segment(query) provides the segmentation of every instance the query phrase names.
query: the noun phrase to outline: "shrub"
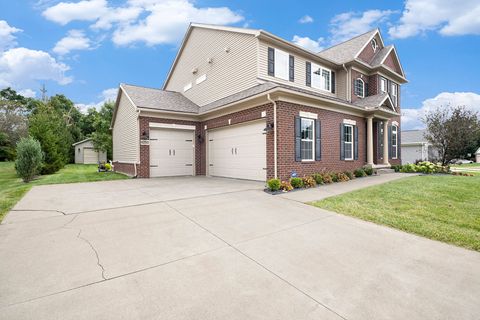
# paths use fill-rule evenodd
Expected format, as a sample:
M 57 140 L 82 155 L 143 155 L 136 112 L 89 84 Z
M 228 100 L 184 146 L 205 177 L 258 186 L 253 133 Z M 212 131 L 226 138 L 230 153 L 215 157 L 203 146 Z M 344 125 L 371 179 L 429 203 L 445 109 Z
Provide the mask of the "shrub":
M 316 186 L 316 182 L 314 178 L 310 176 L 305 176 L 307 177 L 303 177 L 302 182 L 303 180 L 303 185 L 305 188 L 309 188 L 314 187 Z
M 315 181 L 317 185 L 323 185 L 324 183 L 323 179 L 323 175 L 319 173 L 316 173 L 312 175 L 312 176 Z
M 350 179 L 348 180 L 350 180 L 354 179 L 354 175 L 351 171 L 347 171 L 343 173 Z
M 302 188 L 303 186 L 303 182 L 302 178 L 296 177 L 290 179 L 290 182 L 293 188 Z
M 338 182 L 338 174 L 336 173 L 331 173 L 330 175 L 333 182 Z
M 327 173 L 324 173 L 323 176 L 323 181 L 325 184 L 329 184 L 333 183 L 333 180 L 331 174 Z
M 401 170 L 402 166 L 403 165 L 393 165 L 392 164 L 391 169 L 394 169 L 395 172 L 399 172 Z
M 337 176 L 337 182 L 345 182 L 350 180 L 348 176 L 344 173 L 338 173 Z
M 39 141 L 31 137 L 23 138 L 17 143 L 16 153 L 17 151 L 17 158 L 15 162 L 15 168 L 18 175 L 22 178 L 24 182 L 28 182 L 32 180 L 34 176 L 38 173 L 41 167 L 43 159 L 43 155 Z
M 365 167 L 364 172 L 365 170 L 366 175 L 370 176 L 373 175 L 373 168 L 369 167 Z
M 367 175 L 364 169 L 360 168 L 358 170 L 357 168 L 354 172 L 355 177 L 363 177 L 367 176 Z
M 287 192 L 293 190 L 293 187 L 289 181 L 282 181 L 280 185 L 280 190 Z
M 400 172 L 405 173 L 413 173 L 417 172 L 417 165 L 413 164 L 406 164 L 401 167 Z
M 269 190 L 274 191 L 278 191 L 280 188 L 280 184 L 281 184 L 279 179 L 271 179 L 267 181 L 267 183 Z

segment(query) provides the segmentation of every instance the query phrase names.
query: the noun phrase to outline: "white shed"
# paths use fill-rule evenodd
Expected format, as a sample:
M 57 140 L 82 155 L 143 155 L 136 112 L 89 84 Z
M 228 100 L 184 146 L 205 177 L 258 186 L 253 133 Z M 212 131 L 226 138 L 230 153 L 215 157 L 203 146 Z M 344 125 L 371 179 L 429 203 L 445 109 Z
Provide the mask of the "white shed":
M 94 148 L 93 143 L 91 138 L 87 138 L 87 139 L 77 142 L 73 144 L 75 152 L 75 164 L 98 164 L 99 161 L 107 161 L 107 157 L 106 152 L 100 151 L 102 152 L 97 152 Z

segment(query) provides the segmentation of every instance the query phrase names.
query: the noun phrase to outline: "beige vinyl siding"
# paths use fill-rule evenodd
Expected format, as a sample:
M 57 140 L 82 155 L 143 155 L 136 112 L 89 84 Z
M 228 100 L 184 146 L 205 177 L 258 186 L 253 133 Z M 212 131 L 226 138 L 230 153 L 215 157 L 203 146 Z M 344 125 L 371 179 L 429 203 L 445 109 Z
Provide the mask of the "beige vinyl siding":
M 285 48 L 280 48 L 268 43 L 264 41 L 259 41 L 259 51 L 258 76 L 260 79 L 269 80 L 284 84 L 298 87 L 304 89 L 315 91 L 329 96 L 335 97 L 338 95 L 326 91 L 313 88 L 306 85 L 306 62 L 309 61 L 317 64 L 323 66 L 319 61 L 313 61 L 297 54 L 293 54 Z M 294 82 L 289 81 L 274 77 L 268 75 L 268 47 L 277 48 L 290 54 L 294 56 Z M 338 79 L 336 79 L 336 88 L 338 89 L 339 85 L 338 83 Z M 332 70 L 336 72 L 336 77 L 338 77 L 339 70 Z M 332 69 L 326 66 L 324 67 L 331 70 Z
M 138 161 L 139 149 L 139 130 L 136 110 L 122 90 L 113 128 L 113 161 L 117 161 L 127 163 L 133 163 Z
M 336 93 L 338 98 L 346 100 L 348 99 L 347 94 L 347 72 L 344 70 L 339 70 L 337 71 L 336 72 Z
M 172 73 L 170 79 L 165 88 L 167 90 L 177 91 L 182 93 L 193 102 L 201 106 L 251 87 L 257 84 L 256 78 L 257 74 L 256 60 L 257 54 L 257 39 L 252 35 L 226 31 L 214 30 L 195 27 L 192 31 Z M 206 80 L 196 85 L 196 80 L 206 73 Z M 192 83 L 192 88 L 185 92 L 183 90 L 188 83 Z M 194 68 L 198 69 L 196 74 L 191 73 Z M 212 63 L 207 62 L 212 57 Z M 224 49 L 229 48 L 229 53 Z

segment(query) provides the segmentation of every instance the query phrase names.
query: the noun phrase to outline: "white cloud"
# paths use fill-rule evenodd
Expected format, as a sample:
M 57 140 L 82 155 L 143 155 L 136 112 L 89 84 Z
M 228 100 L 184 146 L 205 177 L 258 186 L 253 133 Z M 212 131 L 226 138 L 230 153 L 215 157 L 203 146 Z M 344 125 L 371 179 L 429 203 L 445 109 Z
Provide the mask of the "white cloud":
M 118 88 L 110 88 L 102 91 L 102 93 L 98 96 L 101 100 L 99 102 L 95 102 L 84 104 L 80 103 L 75 105 L 82 113 L 86 113 L 90 108 L 94 108 L 98 110 L 100 109 L 102 105 L 106 102 L 111 102 L 115 101 L 117 96 L 118 90 Z
M 121 26 L 113 33 L 113 42 L 118 45 L 128 45 L 137 42 L 143 42 L 148 45 L 167 44 L 177 43 L 183 35 L 187 25 L 190 22 L 195 22 L 226 25 L 236 23 L 241 21 L 245 18 L 226 7 L 211 7 L 201 8 L 195 7 L 192 2 L 185 0 L 169 0 L 165 1 L 145 0 L 133 0 L 129 2 L 133 5 L 141 5 L 149 14 L 145 18 L 135 23 Z
M 92 48 L 90 39 L 86 37 L 84 32 L 81 30 L 70 30 L 67 36 L 58 41 L 52 51 L 60 55 L 64 55 L 74 50 L 87 50 Z
M 303 24 L 312 23 L 314 22 L 314 20 L 311 16 L 307 15 L 303 16 L 303 17 L 299 19 L 299 23 Z
M 25 97 L 34 98 L 36 96 L 36 92 L 34 90 L 30 89 L 26 88 L 28 89 L 19 90 L 18 93 L 23 96 Z
M 8 50 L 0 53 L 0 86 L 10 86 L 19 90 L 33 87 L 37 85 L 36 80 L 52 80 L 62 85 L 70 83 L 73 79 L 65 74 L 70 68 L 65 64 L 57 61 L 48 53 L 43 51 L 24 48 L 21 47 Z
M 381 23 L 385 22 L 395 11 L 389 10 L 370 10 L 363 12 L 348 12 L 336 15 L 332 18 L 330 31 L 331 35 L 331 43 L 334 44 L 350 39 L 356 36 L 367 32 L 377 27 Z
M 398 25 L 394 26 L 389 29 L 390 36 L 394 38 L 405 38 L 421 34 L 427 31 L 438 31 L 441 35 L 454 36 L 452 35 L 480 34 L 480 2 L 477 0 L 464 0 L 459 3 L 455 1 L 445 0 L 407 0 Z
M 123 24 L 127 24 L 136 20 L 143 10 L 141 7 L 124 7 L 120 8 L 109 8 L 108 12 L 100 17 L 99 18 L 96 23 L 92 25 L 92 29 L 108 29 L 112 28 L 115 23 Z
M 61 2 L 47 9 L 41 13 L 46 19 L 60 24 L 65 25 L 74 20 L 87 21 L 94 21 L 103 15 L 108 13 L 107 2 L 106 0 L 85 0 L 77 2 Z
M 294 35 L 292 42 L 306 49 L 314 52 L 318 52 L 324 49 L 323 48 L 322 44 L 326 41 L 322 37 L 320 38 L 316 41 L 308 37 L 301 37 L 297 35 Z
M 459 106 L 464 106 L 469 109 L 475 111 L 480 112 L 480 95 L 472 92 L 443 92 L 435 97 L 423 101 L 422 106 L 418 109 L 410 109 L 408 108 L 402 109 L 402 129 L 420 129 L 425 127 L 422 121 L 422 119 L 426 113 L 439 107 L 446 107 L 450 106 L 454 107 Z
M 23 30 L 13 27 L 11 27 L 6 21 L 2 20 L 0 20 L 0 51 L 2 51 L 12 47 L 16 45 L 15 37 L 14 34 L 15 33 L 21 32 Z

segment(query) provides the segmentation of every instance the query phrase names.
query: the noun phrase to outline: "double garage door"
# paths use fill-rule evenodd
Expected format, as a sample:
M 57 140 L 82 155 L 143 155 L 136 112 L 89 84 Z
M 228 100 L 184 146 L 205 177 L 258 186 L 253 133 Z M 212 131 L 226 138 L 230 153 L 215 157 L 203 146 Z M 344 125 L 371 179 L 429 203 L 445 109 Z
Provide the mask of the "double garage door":
M 266 136 L 264 132 L 265 121 L 256 121 L 207 131 L 206 147 L 207 175 L 214 176 L 264 181 L 266 177 Z M 179 176 L 194 175 L 195 160 L 194 151 L 194 130 L 188 130 L 161 128 L 150 128 L 150 177 L 171 176 Z

